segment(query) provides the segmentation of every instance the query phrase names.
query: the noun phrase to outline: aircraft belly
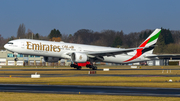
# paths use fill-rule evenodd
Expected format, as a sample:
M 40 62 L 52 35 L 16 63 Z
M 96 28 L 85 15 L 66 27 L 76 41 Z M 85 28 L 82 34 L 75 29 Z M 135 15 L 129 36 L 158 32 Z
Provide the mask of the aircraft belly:
M 110 57 L 104 56 L 104 62 L 108 62 L 117 63 L 128 63 L 135 62 L 146 61 L 150 59 L 141 57 L 135 59 L 128 62 L 123 62 L 125 61 L 133 57 L 134 56 L 128 55 L 117 55 L 113 56 L 108 56 Z

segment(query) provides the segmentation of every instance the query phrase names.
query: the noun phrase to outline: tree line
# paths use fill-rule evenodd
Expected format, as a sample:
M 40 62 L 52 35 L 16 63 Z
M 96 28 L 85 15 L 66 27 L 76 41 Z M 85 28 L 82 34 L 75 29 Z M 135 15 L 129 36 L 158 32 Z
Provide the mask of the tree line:
M 10 38 L 4 39 L 0 34 L 0 48 L 3 49 L 4 49 L 4 44 L 11 40 L 16 39 L 23 38 L 44 40 L 55 41 L 62 41 L 72 43 L 85 44 L 102 46 L 111 47 L 131 48 L 137 47 L 155 30 L 144 30 L 140 32 L 132 32 L 128 34 L 124 34 L 124 33 L 121 29 L 121 31 L 108 30 L 104 30 L 100 32 L 94 32 L 93 30 L 87 29 L 81 29 L 77 31 L 73 34 L 61 34 L 61 32 L 57 29 L 52 29 L 49 34 L 48 36 L 43 36 L 38 33 L 34 34 L 29 28 L 26 33 L 25 25 L 24 24 L 20 24 L 18 29 L 17 31 L 17 35 L 16 37 L 12 36 Z M 179 54 L 180 52 L 180 31 L 174 31 L 167 29 L 161 28 L 162 30 L 155 48 L 154 51 L 155 54 Z

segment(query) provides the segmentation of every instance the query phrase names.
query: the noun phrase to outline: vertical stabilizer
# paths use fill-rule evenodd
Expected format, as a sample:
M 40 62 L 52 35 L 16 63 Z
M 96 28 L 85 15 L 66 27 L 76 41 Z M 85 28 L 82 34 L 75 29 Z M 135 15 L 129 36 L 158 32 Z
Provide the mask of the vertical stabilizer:
M 154 49 L 154 47 L 157 41 L 161 31 L 161 29 L 157 29 L 143 42 L 139 47 L 139 48 L 142 47 L 148 47 L 150 48 L 145 48 L 142 50 L 142 54 L 145 53 L 147 53 L 152 54 Z
M 144 47 L 146 48 L 138 49 L 136 50 L 136 54 L 131 58 L 123 62 L 129 62 L 139 57 L 143 54 L 147 54 L 145 53 L 152 54 L 153 53 L 154 47 L 157 41 L 161 31 L 161 29 L 157 29 L 142 43 L 139 47 L 139 48 Z

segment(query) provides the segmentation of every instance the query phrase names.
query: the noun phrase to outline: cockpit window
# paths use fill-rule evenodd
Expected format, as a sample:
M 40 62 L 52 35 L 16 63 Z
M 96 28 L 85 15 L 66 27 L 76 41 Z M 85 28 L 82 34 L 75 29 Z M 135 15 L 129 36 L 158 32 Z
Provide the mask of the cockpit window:
M 12 42 L 8 42 L 7 44 L 14 44 Z

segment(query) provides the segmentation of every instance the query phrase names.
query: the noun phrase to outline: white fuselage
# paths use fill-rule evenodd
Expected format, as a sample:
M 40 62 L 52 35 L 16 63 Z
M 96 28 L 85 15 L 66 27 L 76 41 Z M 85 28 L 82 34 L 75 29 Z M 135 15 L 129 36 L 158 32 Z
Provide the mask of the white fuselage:
M 98 46 L 88 45 L 79 44 L 69 43 L 60 42 L 46 41 L 41 40 L 23 39 L 16 39 L 18 40 L 13 40 L 9 42 L 10 43 L 4 45 L 5 48 L 10 51 L 21 54 L 34 55 L 52 57 L 56 57 L 64 59 L 71 59 L 71 56 L 68 54 L 75 52 L 89 52 L 102 51 L 119 50 L 122 48 L 115 48 Z M 104 62 L 119 63 L 126 63 L 123 61 L 125 61 L 133 57 L 136 53 L 136 51 L 132 51 L 134 52 L 129 52 L 126 54 L 120 54 L 112 56 L 103 56 L 104 60 Z M 141 56 L 129 62 L 135 62 L 151 60 L 148 58 L 144 58 L 144 57 L 142 54 Z M 11 44 L 12 43 L 14 44 Z

